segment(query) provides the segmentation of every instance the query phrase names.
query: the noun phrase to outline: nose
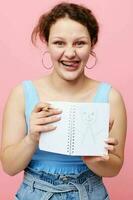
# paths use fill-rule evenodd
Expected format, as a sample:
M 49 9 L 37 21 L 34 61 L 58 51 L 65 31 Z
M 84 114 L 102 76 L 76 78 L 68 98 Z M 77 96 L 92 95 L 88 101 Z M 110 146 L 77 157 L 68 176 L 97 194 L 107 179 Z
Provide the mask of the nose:
M 71 47 L 69 47 L 65 49 L 64 53 L 65 57 L 66 57 L 70 59 L 74 58 L 76 54 L 75 48 Z

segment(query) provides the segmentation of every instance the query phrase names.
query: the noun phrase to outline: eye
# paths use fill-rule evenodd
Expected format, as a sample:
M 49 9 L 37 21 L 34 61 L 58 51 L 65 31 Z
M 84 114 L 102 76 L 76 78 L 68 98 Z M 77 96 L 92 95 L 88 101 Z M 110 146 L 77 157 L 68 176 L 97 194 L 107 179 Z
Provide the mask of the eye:
M 56 45 L 60 47 L 61 47 L 65 44 L 64 43 L 63 41 L 56 41 L 52 43 Z
M 84 46 L 86 43 L 83 41 L 77 41 L 76 43 L 75 41 L 75 46 L 80 47 Z

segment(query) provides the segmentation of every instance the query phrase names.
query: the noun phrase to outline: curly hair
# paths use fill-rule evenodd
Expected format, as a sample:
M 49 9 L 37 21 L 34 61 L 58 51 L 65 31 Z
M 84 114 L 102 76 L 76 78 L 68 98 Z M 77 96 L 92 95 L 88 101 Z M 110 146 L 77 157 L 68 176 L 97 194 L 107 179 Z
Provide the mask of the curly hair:
M 31 40 L 34 45 L 36 44 L 36 39 L 38 35 L 40 39 L 43 42 L 48 42 L 49 39 L 50 29 L 53 24 L 56 23 L 57 20 L 61 18 L 68 17 L 73 20 L 77 22 L 78 22 L 86 27 L 90 35 L 91 41 L 91 45 L 92 47 L 97 43 L 98 39 L 99 25 L 96 19 L 91 10 L 81 5 L 70 3 L 63 2 L 63 3 L 58 4 L 49 11 L 40 16 L 39 20 L 37 24 L 34 28 L 31 36 Z

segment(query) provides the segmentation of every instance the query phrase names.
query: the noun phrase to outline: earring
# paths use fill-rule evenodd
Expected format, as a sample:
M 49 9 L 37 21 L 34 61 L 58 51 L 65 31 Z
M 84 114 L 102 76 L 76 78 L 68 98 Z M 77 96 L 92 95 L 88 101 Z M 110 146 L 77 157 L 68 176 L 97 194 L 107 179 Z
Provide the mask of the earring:
M 49 52 L 47 51 L 45 51 L 42 55 L 42 64 L 44 68 L 48 70 L 54 68 L 52 66 L 50 67 L 46 67 L 46 65 L 44 63 L 44 56 L 47 55 L 45 54 Z
M 95 60 L 94 64 L 90 67 L 86 66 L 88 65 L 84 66 L 88 69 L 91 69 L 96 65 L 97 61 L 96 53 L 92 51 L 91 51 L 90 55 L 92 55 L 95 59 Z

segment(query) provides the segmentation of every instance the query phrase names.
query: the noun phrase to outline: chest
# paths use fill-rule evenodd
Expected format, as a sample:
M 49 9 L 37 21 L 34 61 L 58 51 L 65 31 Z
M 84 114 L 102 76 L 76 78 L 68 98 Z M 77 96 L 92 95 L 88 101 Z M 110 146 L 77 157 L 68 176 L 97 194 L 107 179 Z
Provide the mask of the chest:
M 68 93 L 56 92 L 49 88 L 45 88 L 45 90 L 42 88 L 38 88 L 37 91 L 39 98 L 41 102 L 54 101 L 61 101 L 78 102 L 93 102 L 93 101 L 96 96 L 97 92 L 98 92 L 96 88 L 88 90 L 81 92 L 74 92 L 70 94 Z
M 77 102 L 90 102 L 92 103 L 99 97 L 100 93 L 100 84 L 96 84 L 95 87 L 89 88 L 89 87 L 85 89 L 81 92 L 81 91 L 74 92 L 70 94 L 69 92 L 67 93 L 60 91 L 57 92 L 52 89 L 53 88 L 48 87 L 48 85 L 43 83 L 43 88 L 41 84 L 38 84 L 34 83 L 34 86 L 36 91 L 39 98 L 39 101 L 42 102 L 46 103 L 50 101 L 60 101 Z M 111 129 L 114 121 L 112 117 L 111 112 L 110 113 L 110 131 Z M 44 86 L 45 85 L 45 88 Z

